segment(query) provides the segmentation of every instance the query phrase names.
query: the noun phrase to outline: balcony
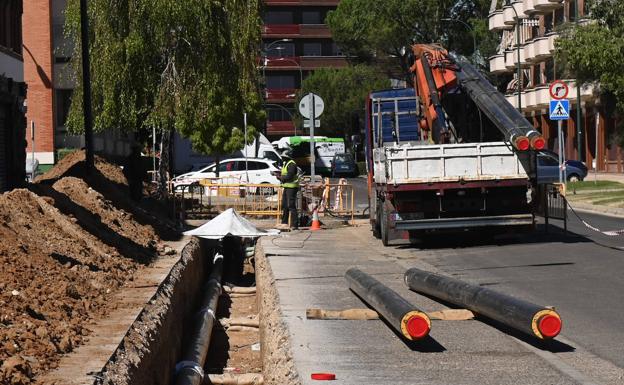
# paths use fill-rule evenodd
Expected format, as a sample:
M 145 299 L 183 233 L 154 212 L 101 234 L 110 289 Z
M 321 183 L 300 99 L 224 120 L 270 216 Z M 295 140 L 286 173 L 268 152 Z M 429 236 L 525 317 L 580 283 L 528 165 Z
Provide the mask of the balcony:
M 533 42 L 534 48 L 534 57 L 533 61 L 535 62 L 539 61 L 543 61 L 552 56 L 552 53 L 550 49 L 550 37 L 548 36 L 537 37 Z
M 511 3 L 511 6 L 516 10 L 517 14 L 520 19 L 527 18 L 529 17 L 526 13 L 525 15 L 525 8 L 524 1 L 520 0 L 516 0 Z M 515 18 L 515 13 L 514 16 Z
M 535 62 L 537 61 L 535 57 L 536 56 L 535 49 L 535 42 L 534 40 L 530 40 L 525 43 L 524 48 L 524 55 L 525 59 L 529 62 Z
M 331 32 L 328 26 L 324 24 L 267 24 L 262 27 L 262 37 L 265 38 L 332 38 Z
M 526 59 L 525 53 L 524 46 L 521 45 L 519 51 L 516 46 L 513 49 L 513 60 L 515 64 L 515 66 L 517 66 L 518 60 L 518 50 L 520 54 L 520 66 L 523 68 L 527 68 L 529 67 L 531 63 L 529 63 Z
M 340 68 L 348 66 L 348 62 L 345 56 L 302 56 L 301 59 L 301 65 L 304 70 L 312 70 L 320 68 Z
M 341 0 L 265 0 L 264 3 L 267 6 L 327 6 L 338 6 Z
M 534 0 L 525 0 L 524 3 L 524 13 L 528 16 L 530 17 L 531 16 L 535 13 L 537 12 L 534 5 Z
M 499 54 L 491 57 L 489 59 L 490 72 L 496 74 L 507 72 L 508 70 L 505 65 L 505 55 L 503 54 Z
M 267 136 L 290 136 L 296 134 L 296 129 L 294 123 L 291 121 L 268 121 L 267 124 Z
M 293 103 L 295 100 L 295 96 L 298 90 L 299 89 L 267 89 L 265 92 L 265 99 L 270 103 Z
M 537 104 L 537 93 L 535 88 L 530 88 L 532 89 L 528 89 L 524 92 L 525 96 L 523 100 L 524 103 L 523 108 L 525 108 L 528 110 L 534 110 Z
M 581 101 L 586 102 L 595 98 L 599 93 L 599 85 L 595 83 L 591 83 L 582 85 L 580 90 L 581 96 Z M 577 97 L 577 88 L 575 80 L 565 80 L 569 87 L 568 99 L 576 101 Z
M 515 60 L 514 59 L 514 51 L 510 50 L 506 50 L 504 53 L 505 57 L 505 65 L 508 70 L 513 70 L 516 68 L 517 64 Z
M 508 94 L 505 96 L 507 101 L 515 108 L 517 108 L 517 94 Z
M 533 5 L 536 11 L 536 12 L 541 13 L 551 12 L 552 11 L 563 6 L 562 1 L 564 0 L 533 0 Z
M 504 6 L 503 9 L 503 16 L 504 24 L 508 26 L 508 27 L 512 27 L 516 25 L 517 23 L 515 16 L 514 9 L 512 6 Z
M 348 66 L 348 62 L 346 56 L 294 56 L 290 57 L 269 57 L 263 62 L 260 58 L 259 65 L 266 65 L 266 71 L 283 71 L 304 70 L 302 71 L 314 70 L 320 68 L 342 68 Z
M 489 14 L 488 19 L 489 17 L 489 30 L 494 31 L 499 31 L 505 29 L 514 28 L 511 26 L 509 26 L 504 23 L 504 19 L 503 12 L 502 10 L 497 10 Z

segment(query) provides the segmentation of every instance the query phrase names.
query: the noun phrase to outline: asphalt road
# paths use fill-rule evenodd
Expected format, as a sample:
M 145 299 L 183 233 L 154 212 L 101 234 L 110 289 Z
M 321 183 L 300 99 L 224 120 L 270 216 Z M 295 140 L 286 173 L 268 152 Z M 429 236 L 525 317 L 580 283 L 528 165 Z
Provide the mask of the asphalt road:
M 547 235 L 542 224 L 537 233 L 509 235 L 487 238 L 477 233 L 467 233 L 460 236 L 435 240 L 414 248 L 414 253 L 425 256 L 424 260 L 449 275 L 464 279 L 548 306 L 555 306 L 562 316 L 564 323 L 562 335 L 570 341 L 572 346 L 580 346 L 601 358 L 610 361 L 620 368 L 624 367 L 624 242 L 624 235 L 610 237 L 589 229 L 570 212 L 569 234 L 564 236 L 560 221 L 556 221 Z M 624 219 L 579 212 L 580 217 L 594 227 L 603 230 L 624 230 Z

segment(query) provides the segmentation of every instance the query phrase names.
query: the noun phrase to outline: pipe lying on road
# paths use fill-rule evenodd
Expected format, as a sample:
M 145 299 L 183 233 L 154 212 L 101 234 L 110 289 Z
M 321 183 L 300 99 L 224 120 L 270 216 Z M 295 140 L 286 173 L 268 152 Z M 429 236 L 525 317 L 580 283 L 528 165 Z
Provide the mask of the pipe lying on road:
M 562 322 L 558 313 L 551 309 L 528 302 L 482 287 L 474 285 L 452 278 L 414 268 L 406 271 L 404 278 L 407 285 L 410 289 L 449 302 L 490 318 L 516 329 L 542 339 L 550 339 L 558 335 L 561 330 Z
M 350 289 L 358 295 L 378 312 L 383 318 L 389 322 L 392 327 L 406 338 L 410 340 L 418 340 L 426 337 L 429 333 L 431 326 L 431 322 L 428 316 L 395 292 L 374 278 L 356 268 L 351 268 L 346 272 L 345 277 L 348 282 Z
M 201 308 L 197 315 L 197 318 L 190 344 L 185 348 L 182 360 L 176 366 L 176 385 L 201 385 L 204 377 L 203 369 L 210 343 L 212 330 L 216 319 L 216 314 L 218 299 L 222 292 L 221 280 L 223 268 L 223 256 L 217 253 L 214 258 L 212 270 L 203 288 L 204 296 L 202 300 Z

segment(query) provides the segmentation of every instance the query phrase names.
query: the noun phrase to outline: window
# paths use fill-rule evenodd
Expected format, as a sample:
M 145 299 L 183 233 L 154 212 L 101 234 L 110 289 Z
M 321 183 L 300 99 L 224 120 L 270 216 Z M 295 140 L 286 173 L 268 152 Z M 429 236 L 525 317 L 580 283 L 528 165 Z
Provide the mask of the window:
M 272 75 L 267 75 L 266 84 L 268 89 L 292 89 L 296 88 L 295 85 L 295 75 L 276 75 L 270 74 Z
M 564 9 L 563 7 L 556 10 L 555 9 L 554 20 L 554 25 L 557 26 L 558 26 L 564 23 Z
M 304 43 L 303 46 L 303 52 L 304 56 L 322 56 L 322 47 L 321 43 Z
M 228 161 L 230 162 L 226 162 L 220 163 L 218 168 L 219 170 L 219 172 L 226 172 L 235 171 L 236 169 L 236 162 L 234 161 Z
M 344 55 L 339 46 L 334 42 L 333 44 L 332 42 L 331 48 L 332 56 L 344 56 Z
M 576 1 L 570 1 L 569 3 L 568 1 L 569 11 L 569 18 L 567 18 L 571 21 L 575 21 L 576 19 Z
M 294 116 L 295 110 L 292 108 L 288 108 L 284 107 L 284 109 L 276 107 L 267 107 L 268 117 L 268 121 L 292 121 L 291 116 Z
M 555 80 L 554 65 L 554 60 L 551 58 L 545 62 L 545 82 L 548 83 L 554 80 Z
M 302 15 L 302 24 L 323 24 L 323 20 L 322 15 L 320 11 L 303 11 L 301 15 Z
M 278 57 L 291 56 L 295 56 L 295 44 L 291 42 L 282 42 L 271 45 L 267 51 L 267 47 L 273 43 L 266 43 L 264 44 L 266 55 L 269 57 Z
M 262 157 L 266 159 L 268 159 L 272 161 L 280 161 L 280 159 L 278 155 L 274 152 L 270 151 L 264 151 Z M 267 169 L 270 167 L 266 164 L 264 165 L 267 166 L 261 169 Z
M 56 89 L 55 92 L 55 110 L 56 124 L 57 128 L 64 127 L 66 122 L 70 106 L 71 106 L 71 101 L 73 90 L 67 89 Z
M 547 34 L 553 31 L 554 27 L 553 22 L 553 13 L 549 13 L 544 16 L 544 28 L 545 34 Z
M 538 158 L 538 165 L 541 166 L 558 166 L 558 161 L 553 158 L 549 156 L 545 156 L 539 155 Z
M 263 162 L 252 162 L 256 164 L 255 165 L 257 170 L 262 170 L 269 169 L 269 165 Z M 266 152 L 265 153 L 266 155 Z
M 22 2 L 15 0 L 6 0 L 4 1 L 0 1 L 0 45 L 17 54 L 22 54 Z
M 264 16 L 264 24 L 294 24 L 294 19 L 292 11 L 267 11 Z

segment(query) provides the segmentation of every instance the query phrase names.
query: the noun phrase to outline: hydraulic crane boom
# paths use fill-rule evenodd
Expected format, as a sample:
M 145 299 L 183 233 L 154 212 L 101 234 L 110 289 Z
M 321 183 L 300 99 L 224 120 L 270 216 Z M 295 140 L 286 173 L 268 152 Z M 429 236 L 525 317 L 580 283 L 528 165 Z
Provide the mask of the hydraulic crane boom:
M 417 44 L 412 47 L 415 61 L 410 70 L 414 75 L 414 87 L 423 105 L 424 119 L 420 121 L 420 126 L 423 131 L 423 137 L 440 144 L 449 143 L 451 123 L 444 109 L 442 101 L 447 93 L 465 92 L 479 109 L 489 118 L 494 125 L 517 150 L 525 151 L 529 149 L 540 150 L 544 148 L 545 142 L 541 134 L 535 130 L 519 111 L 513 108 L 502 94 L 496 90 L 488 80 L 484 77 L 470 64 L 450 54 L 442 47 L 436 44 Z

